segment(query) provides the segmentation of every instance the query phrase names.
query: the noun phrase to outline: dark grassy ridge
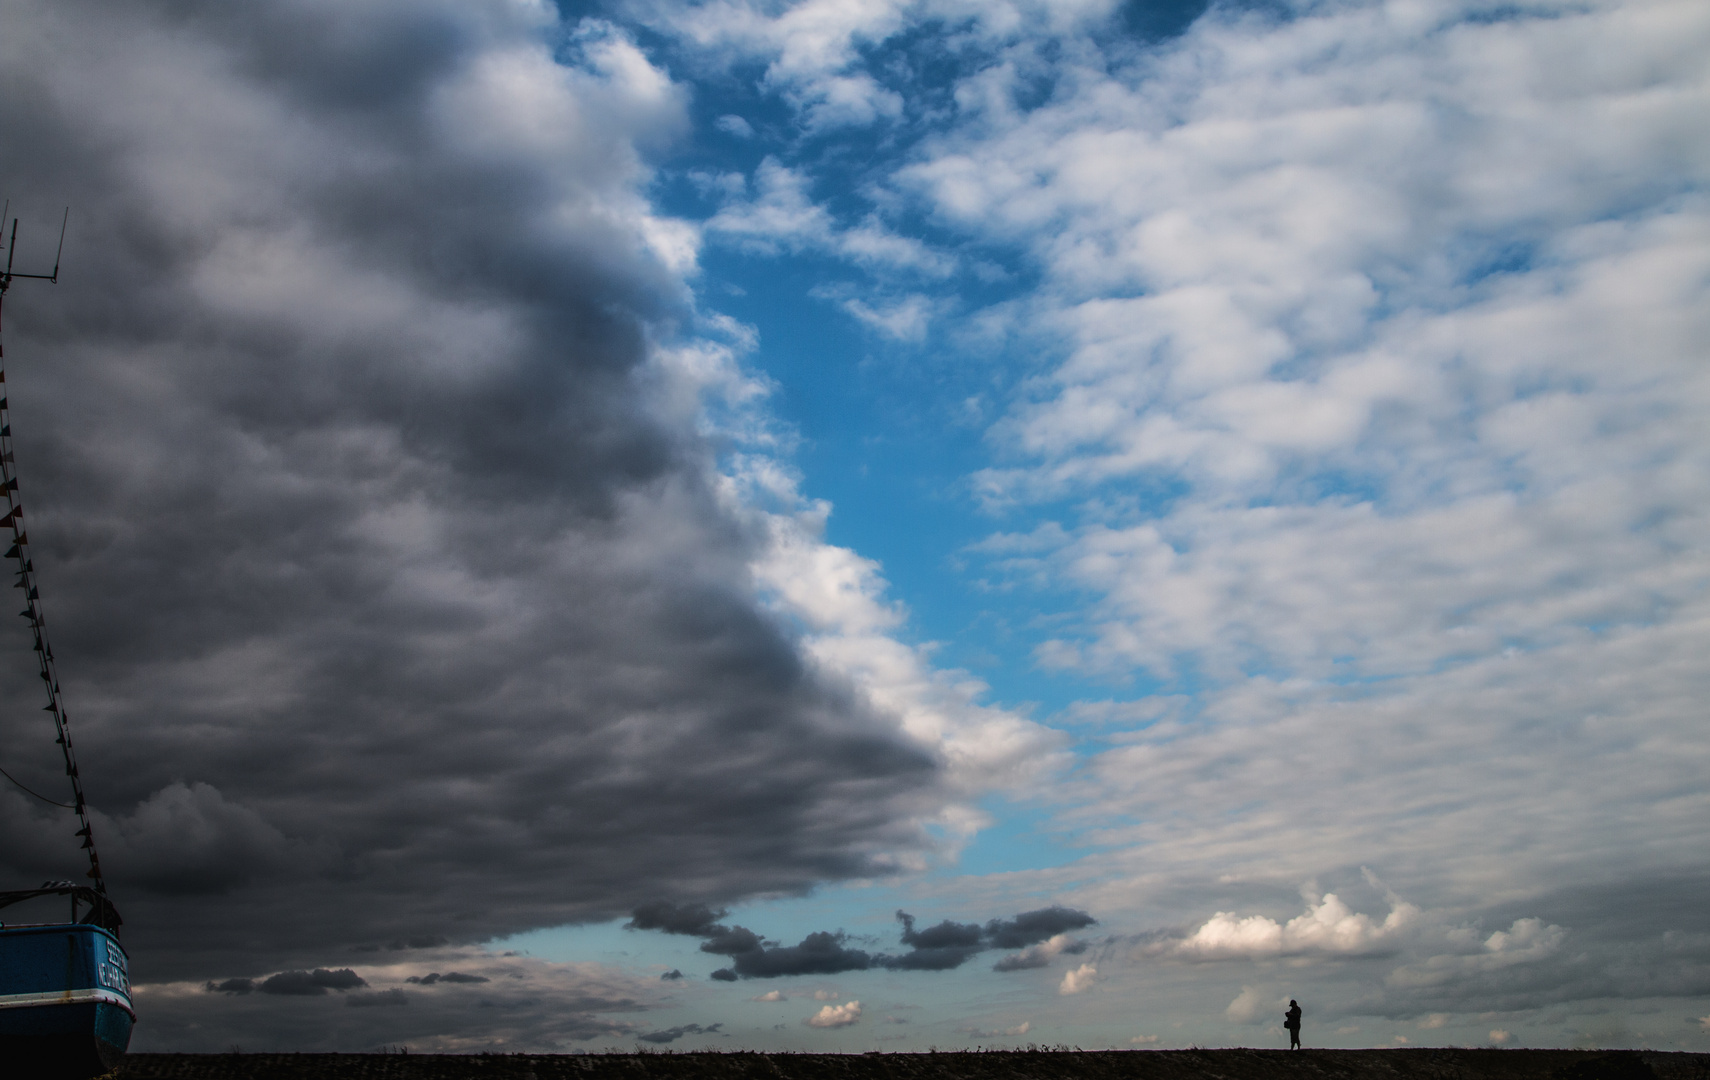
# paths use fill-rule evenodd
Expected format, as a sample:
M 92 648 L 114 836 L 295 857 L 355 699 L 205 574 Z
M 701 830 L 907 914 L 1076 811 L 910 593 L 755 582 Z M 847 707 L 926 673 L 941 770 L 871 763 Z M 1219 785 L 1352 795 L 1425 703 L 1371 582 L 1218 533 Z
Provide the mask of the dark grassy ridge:
M 137 1054 L 114 1075 L 120 1080 L 1188 1080 L 1636 1080 L 1710 1080 L 1710 1055 L 1685 1052 L 1422 1049 L 1285 1051 L 1244 1049 L 1094 1052 L 1044 1051 L 865 1054 L 658 1053 L 569 1055 Z

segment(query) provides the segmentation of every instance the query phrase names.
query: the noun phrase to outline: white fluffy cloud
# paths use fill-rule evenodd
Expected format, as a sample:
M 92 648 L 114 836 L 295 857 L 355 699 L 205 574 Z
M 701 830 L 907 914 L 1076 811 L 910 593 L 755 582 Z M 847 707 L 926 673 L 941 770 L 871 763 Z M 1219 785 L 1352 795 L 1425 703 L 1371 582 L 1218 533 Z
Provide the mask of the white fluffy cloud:
M 1174 946 L 1174 955 L 1195 958 L 1255 957 L 1308 954 L 1359 954 L 1382 948 L 1408 927 L 1419 915 L 1418 908 L 1397 901 L 1382 922 L 1352 910 L 1332 892 L 1320 898 L 1309 897 L 1307 911 L 1283 924 L 1260 914 L 1242 917 L 1229 912 L 1219 912 Z
M 822 536 L 830 505 L 803 499 L 797 494 L 795 477 L 769 458 L 740 458 L 728 479 L 732 513 L 744 514 L 769 539 L 751 570 L 778 610 L 805 627 L 804 651 L 828 672 L 852 682 L 875 706 L 900 719 L 904 730 L 942 755 L 954 788 L 969 797 L 1001 787 L 1013 789 L 1032 785 L 1066 763 L 1062 734 L 1012 712 L 980 703 L 987 686 L 964 672 L 934 670 L 925 648 L 908 644 L 898 636 L 906 615 L 901 606 L 884 598 L 886 584 L 877 565 L 849 549 L 825 543 Z M 964 802 L 942 810 L 939 819 L 953 843 L 965 838 L 986 822 L 983 813 Z M 778 511 L 758 509 L 769 503 Z
M 860 1001 L 852 1000 L 841 1005 L 825 1005 L 816 1013 L 804 1021 L 808 1026 L 818 1028 L 840 1028 L 850 1026 L 858 1022 L 862 1014 Z
M 1706 643 L 1704 531 L 1710 527 L 1710 364 L 1710 152 L 1693 129 L 1710 105 L 1710 16 L 1701 5 L 1658 0 L 1587 5 L 1492 21 L 1461 3 L 1306 6 L 1279 24 L 1213 14 L 1178 41 L 1108 73 L 1076 67 L 1046 104 L 1020 111 L 1009 88 L 962 100 L 981 120 L 931 142 L 895 181 L 968 235 L 1029 252 L 1045 279 L 1007 324 L 1044 358 L 991 436 L 1003 459 L 974 478 L 990 507 L 1018 524 L 978 547 L 994 586 L 1067 588 L 1079 599 L 1035 653 L 1045 668 L 1177 691 L 1118 737 L 1095 765 L 1083 822 L 1101 841 L 1145 847 L 1106 861 L 1136 875 L 1097 894 L 1123 904 L 1178 872 L 1299 877 L 1396 853 L 1414 884 L 1466 902 L 1505 890 L 1550 890 L 1568 863 L 1610 876 L 1675 866 L 1710 803 L 1690 777 L 1707 764 L 1694 702 L 1710 688 L 1689 657 Z M 1383 927 L 1228 919 L 1205 924 L 1205 948 L 1288 950 L 1295 934 L 1368 943 Z
M 1088 962 L 1066 972 L 1059 984 L 1058 991 L 1060 995 L 1073 995 L 1082 993 L 1094 985 L 1099 971 L 1095 964 Z
M 1270 998 L 1266 997 L 1254 986 L 1243 986 L 1240 992 L 1225 1009 L 1225 1016 L 1234 1023 L 1247 1024 L 1252 1023 L 1261 1016 L 1261 1010 L 1269 1011 L 1274 1003 Z
M 1477 986 L 1491 1003 L 1603 992 L 1562 978 L 1562 943 L 1581 923 L 1528 904 L 1592 887 L 1634 891 L 1701 870 L 1687 855 L 1710 808 L 1701 725 L 1710 564 L 1700 539 L 1710 527 L 1710 203 L 1710 150 L 1698 133 L 1710 102 L 1710 12 L 1684 0 L 1612 0 L 1511 11 L 1471 0 L 1299 4 L 1273 18 L 1217 7 L 1172 42 L 1106 46 L 1078 33 L 1106 8 L 1006 6 L 952 18 L 947 4 L 697 6 L 692 38 L 710 55 L 765 60 L 770 85 L 796 107 L 811 148 L 817 109 L 847 88 L 853 102 L 910 65 L 879 43 L 940 16 L 943 50 L 963 64 L 948 97 L 906 93 L 903 113 L 853 106 L 841 122 L 927 129 L 898 162 L 870 161 L 855 193 L 834 185 L 845 158 L 780 155 L 725 205 L 709 235 L 774 250 L 841 251 L 857 222 L 926 218 L 956 269 L 1004 261 L 1034 280 L 985 311 L 917 305 L 889 278 L 819 292 L 894 341 L 942 343 L 976 368 L 991 348 L 1025 370 L 987 438 L 992 460 L 968 479 L 999 531 L 966 551 L 994 597 L 1038 596 L 1034 660 L 1072 680 L 1109 682 L 1111 700 L 1070 703 L 1055 719 L 1097 731 L 1056 822 L 1102 849 L 1066 872 L 1037 874 L 1100 912 L 1170 911 L 1172 959 L 1383 971 L 1391 1009 L 1442 1008 L 1449 986 Z M 911 687 L 927 732 L 990 730 L 916 673 L 918 659 L 870 637 L 896 615 L 864 581 L 860 557 L 823 554 L 798 602 L 838 614 L 813 640 L 819 658 L 872 687 Z M 1302 880 L 1370 864 L 1417 900 L 1378 916 L 1347 886 L 1312 898 L 1298 917 L 1246 903 Z M 1677 935 L 1658 946 L 1676 974 L 1653 982 L 1690 992 L 1695 953 Z M 887 269 L 929 266 L 926 243 L 894 250 Z M 999 751 L 974 771 L 1006 776 Z M 787 529 L 816 530 L 801 508 Z

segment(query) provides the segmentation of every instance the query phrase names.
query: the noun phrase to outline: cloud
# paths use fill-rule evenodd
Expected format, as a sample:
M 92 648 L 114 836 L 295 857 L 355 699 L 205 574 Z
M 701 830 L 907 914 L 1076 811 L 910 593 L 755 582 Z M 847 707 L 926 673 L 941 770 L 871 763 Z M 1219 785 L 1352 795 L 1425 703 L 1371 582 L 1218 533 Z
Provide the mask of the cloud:
M 969 486 L 1000 521 L 973 572 L 994 595 L 1032 598 L 1034 661 L 1066 679 L 1126 685 L 1091 755 L 1102 791 L 1066 808 L 1059 824 L 1114 846 L 1076 870 L 1110 875 L 1083 896 L 1106 918 L 1180 900 L 1193 880 L 1198 956 L 1403 956 L 1412 1007 L 1456 1008 L 1423 984 L 1437 974 L 1511 1005 L 1599 995 L 1551 954 L 1504 967 L 1494 954 L 1411 938 L 1411 930 L 1327 907 L 1305 922 L 1231 907 L 1230 895 L 1366 863 L 1394 868 L 1429 909 L 1489 912 L 1489 931 L 1535 916 L 1587 947 L 1593 932 L 1532 905 L 1587 879 L 1625 883 L 1595 955 L 1609 982 L 1627 985 L 1623 942 L 1702 927 L 1698 916 L 1645 913 L 1648 884 L 1696 874 L 1693 816 L 1676 798 L 1695 784 L 1706 613 L 1699 582 L 1710 470 L 1701 438 L 1710 401 L 1704 356 L 1710 158 L 1678 150 L 1708 99 L 1697 61 L 1655 35 L 1702 40 L 1707 15 L 1680 4 L 1599 4 L 1490 22 L 1473 5 L 1442 3 L 1404 30 L 1401 5 L 1377 2 L 1305 11 L 1274 25 L 1215 8 L 1176 41 L 1086 70 L 1041 103 L 999 65 L 957 84 L 958 123 L 922 142 L 882 185 L 889 198 L 951 230 L 954 243 L 1015 252 L 1040 282 L 994 304 L 996 360 L 967 348 L 958 359 L 1000 378 L 1011 355 L 1028 361 Z M 1622 57 L 1606 79 L 1559 81 L 1568 57 Z M 1668 985 L 1690 982 L 1679 944 L 1670 949 Z M 1139 716 L 1156 694 L 1180 705 Z
M 1702 875 L 1687 859 L 1706 807 L 1697 792 L 1704 576 L 1706 368 L 1706 158 L 1691 134 L 1707 103 L 1696 51 L 1707 16 L 1683 3 L 1606 3 L 1492 18 L 1475 4 L 1413 7 L 1374 0 L 1264 20 L 1214 7 L 1173 42 L 1110 46 L 1081 35 L 1090 7 L 1047 33 L 1007 4 L 953 25 L 959 68 L 940 100 L 909 83 L 924 134 L 891 157 L 864 162 L 858 189 L 838 184 L 848 165 L 802 138 L 779 156 L 840 226 L 878 206 L 889 221 L 928 220 L 936 246 L 970 262 L 997 251 L 1028 283 L 959 321 L 948 306 L 933 327 L 956 363 L 1009 390 L 979 390 L 1005 414 L 984 436 L 993 458 L 968 481 L 1003 530 L 971 548 L 980 587 L 1032 612 L 1034 660 L 1060 678 L 1115 685 L 1126 700 L 1072 705 L 1053 722 L 1098 716 L 1103 740 L 1056 824 L 1110 846 L 1075 867 L 1075 898 L 1107 919 L 1168 907 L 1177 960 L 1246 964 L 1284 956 L 1325 981 L 1348 980 L 1395 1018 L 1582 999 L 1697 987 L 1699 915 L 1649 898 Z M 790 87 L 857 74 L 914 73 L 905 39 L 946 9 L 885 3 L 812 19 L 817 6 L 725 4 L 676 39 L 722 64 L 771 62 Z M 1291 912 L 1276 886 L 1367 865 L 1382 866 L 1420 906 L 1386 909 L 1353 880 Z M 835 295 L 881 312 L 901 293 L 878 276 Z M 1043 39 L 1075 59 L 1040 62 Z M 1487 950 L 1493 931 L 1531 939 Z
M 771 1003 L 782 1002 L 788 1000 L 779 990 L 772 990 L 749 999 L 752 1001 L 766 1003 Z
M 734 175 L 708 184 L 708 189 L 723 189 L 724 205 L 703 225 L 708 236 L 753 253 L 774 255 L 781 252 L 824 251 L 868 269 L 901 271 L 942 279 L 956 270 L 956 258 L 932 249 L 917 238 L 897 233 L 874 214 L 849 227 L 840 225 L 830 211 L 813 199 L 811 176 L 768 155 L 755 167 L 751 184 Z M 856 317 L 897 339 L 913 340 L 922 333 L 932 304 L 923 296 L 904 297 L 882 313 L 853 300 L 844 305 Z
M 1086 951 L 1088 946 L 1085 942 L 1072 938 L 1065 934 L 1057 934 L 1043 942 L 1031 946 L 1018 953 L 1000 959 L 994 966 L 994 970 L 1004 972 L 1047 967 L 1058 955 L 1077 955 Z
M 1389 914 L 1380 923 L 1351 909 L 1331 892 L 1320 898 L 1308 896 L 1308 911 L 1282 925 L 1266 916 L 1237 917 L 1233 912 L 1219 912 L 1171 948 L 1173 955 L 1197 959 L 1242 958 L 1288 955 L 1327 954 L 1357 955 L 1381 950 L 1418 917 L 1419 909 L 1396 899 Z
M 693 936 L 708 935 L 719 931 L 718 921 L 728 913 L 725 909 L 715 909 L 703 904 L 677 905 L 663 900 L 640 905 L 633 910 L 631 920 L 625 924 L 625 929 L 640 930 L 658 930 L 666 933 Z
M 1386 979 L 1391 986 L 1416 988 L 1441 985 L 1475 975 L 1538 962 L 1556 954 L 1569 932 L 1561 926 L 1549 925 L 1539 918 L 1526 918 L 1515 921 L 1507 931 L 1494 931 L 1480 943 L 1459 938 L 1464 950 L 1430 956 L 1417 963 L 1396 968 Z
M 243 1047 L 259 1051 L 378 1051 L 382 1046 L 404 1044 L 423 1051 L 449 1053 L 528 1049 L 539 1053 L 593 1045 L 622 1045 L 647 1029 L 624 1017 L 662 1006 L 669 989 L 657 981 L 590 964 L 560 964 L 513 954 L 503 955 L 472 946 L 444 946 L 424 951 L 380 954 L 381 961 L 346 970 L 321 968 L 322 980 L 351 985 L 342 990 L 271 995 L 255 992 L 267 977 L 224 980 L 238 987 L 182 982 L 138 982 L 133 992 L 161 1044 L 189 1052 L 224 1052 L 239 1038 Z M 468 979 L 425 981 L 432 972 L 458 971 Z M 306 973 L 312 986 L 317 970 L 290 972 L 300 986 Z
M 746 140 L 754 138 L 755 132 L 750 123 L 743 117 L 731 114 L 719 116 L 715 122 L 715 127 L 737 138 Z
M 872 963 L 872 957 L 864 950 L 847 948 L 848 935 L 841 931 L 833 932 L 821 931 L 808 934 L 798 945 L 788 946 L 769 945 L 756 935 L 742 927 L 735 927 L 703 943 L 701 951 L 732 957 L 731 967 L 714 971 L 711 977 L 723 981 L 733 981 L 738 978 L 770 978 L 816 974 L 821 975 L 868 969 Z
M 668 1044 L 686 1035 L 697 1034 L 717 1034 L 723 1026 L 720 1022 L 704 1027 L 698 1024 L 689 1024 L 641 1034 L 635 1036 L 640 1041 L 657 1044 Z
M 259 982 L 255 989 L 264 994 L 288 996 L 306 996 L 325 995 L 329 989 L 342 991 L 367 986 L 367 982 L 349 968 L 334 970 L 318 968 L 312 971 L 294 970 L 277 973 Z
M 405 981 L 409 983 L 430 986 L 440 982 L 452 984 L 477 984 L 490 982 L 489 977 L 453 971 L 443 974 L 432 972 L 424 976 L 408 976 Z
M 982 928 L 976 923 L 960 924 L 947 919 L 924 930 L 916 930 L 914 917 L 900 910 L 895 915 L 903 925 L 901 940 L 911 950 L 899 956 L 886 958 L 883 966 L 905 970 L 946 970 L 958 967 L 973 955 L 987 947 L 983 940 Z
M 1254 986 L 1243 986 L 1240 992 L 1225 1009 L 1225 1014 L 1228 1019 L 1236 1023 L 1251 1024 L 1261 1017 L 1261 1009 L 1267 1009 L 1274 1003 L 1268 998 L 1263 996 Z
M 815 1014 L 804 1021 L 808 1026 L 818 1028 L 838 1028 L 851 1026 L 860 1020 L 862 1009 L 859 1001 L 852 1000 L 841 1005 L 825 1005 Z
M 989 1030 L 971 1026 L 959 1030 L 973 1038 L 997 1038 L 1018 1037 L 1027 1034 L 1031 1027 L 1031 1021 L 1024 1021 L 1010 1028 Z
M 678 981 L 686 978 L 681 971 L 677 969 L 671 969 L 661 974 L 659 978 L 663 981 Z
M 37 149 L 12 181 L 18 206 L 76 205 L 60 288 L 13 294 L 7 340 L 23 487 L 101 842 L 138 970 L 175 985 L 232 984 L 232 972 L 299 972 L 393 942 L 477 942 L 531 928 L 606 919 L 659 896 L 703 907 L 925 866 L 943 849 L 928 827 L 978 821 L 965 805 L 997 780 L 1038 765 L 1050 735 L 997 708 L 891 636 L 899 622 L 854 624 L 818 608 L 809 641 L 790 599 L 837 593 L 825 580 L 853 554 L 824 544 L 805 499 L 748 501 L 765 452 L 764 385 L 740 369 L 753 335 L 694 306 L 698 229 L 649 207 L 654 162 L 688 127 L 687 92 L 609 22 L 563 21 L 542 5 L 281 0 L 186 15 L 165 5 L 11 3 L 0 58 L 10 89 L 0 131 Z M 4 796 L 5 873 L 40 880 L 76 873 L 76 843 L 53 817 Z M 27 640 L 0 641 L 0 700 L 32 698 Z M 34 705 L 0 714 L 6 745 L 41 745 Z M 524 1025 L 534 1039 L 619 1029 L 590 1012 L 582 1020 Z M 883 579 L 866 567 L 844 611 L 880 609 Z M 185 1008 L 239 1008 L 237 990 L 185 999 Z M 743 477 L 724 471 L 733 439 L 741 443 Z M 346 1016 L 348 1046 L 376 1031 Z
M 1513 1040 L 1513 1036 L 1509 1031 L 1502 1029 L 1494 1029 L 1489 1032 L 1488 1038 L 1490 1042 L 1496 1045 L 1506 1045 Z
M 841 301 L 840 306 L 861 323 L 885 335 L 900 341 L 919 341 L 925 339 L 934 304 L 926 297 L 918 294 L 902 298 L 881 308 L 875 308 L 858 299 L 850 298 Z
M 1132 1045 L 1155 1045 L 1160 1041 L 1160 1037 L 1156 1035 L 1146 1035 L 1144 1036 L 1134 1036 L 1129 1038 L 1128 1042 Z
M 1091 963 L 1084 963 L 1073 970 L 1066 972 L 1058 987 L 1059 994 L 1072 995 L 1081 993 L 1092 986 L 1098 973 L 1097 967 Z
M 1067 931 L 1081 929 L 1096 924 L 1096 920 L 1086 912 L 1060 906 L 1053 906 L 1023 913 L 1009 920 L 991 920 L 984 928 L 986 939 L 992 947 L 1004 949 L 1020 948 L 1038 944 Z
M 981 951 L 1036 943 L 1060 927 L 1081 928 L 1096 922 L 1089 914 L 1059 906 L 1023 913 L 1010 920 L 993 919 L 984 925 L 948 920 L 917 930 L 915 917 L 898 909 L 895 917 L 902 926 L 900 940 L 909 950 L 899 954 L 874 954 L 845 945 L 850 936 L 842 930 L 810 932 L 798 945 L 781 946 L 742 926 L 727 926 L 715 921 L 726 913 L 697 905 L 683 907 L 667 902 L 653 902 L 636 908 L 627 929 L 653 929 L 705 938 L 700 951 L 733 958 L 732 966 L 713 971 L 710 977 L 719 981 L 838 973 L 878 967 L 892 970 L 937 971 L 955 969 Z M 1040 966 L 1058 953 L 1084 951 L 1066 940 L 1049 950 L 1045 961 L 997 965 L 1000 971 Z M 814 995 L 824 1000 L 821 990 Z

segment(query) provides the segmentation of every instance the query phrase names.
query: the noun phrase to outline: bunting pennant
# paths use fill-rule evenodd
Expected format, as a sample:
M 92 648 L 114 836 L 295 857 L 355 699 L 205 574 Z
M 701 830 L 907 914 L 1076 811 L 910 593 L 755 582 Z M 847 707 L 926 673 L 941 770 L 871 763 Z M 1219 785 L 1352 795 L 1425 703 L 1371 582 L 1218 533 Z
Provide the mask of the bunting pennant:
M 0 525 L 11 525 L 14 538 L 4 557 L 18 560 L 16 587 L 25 588 L 27 607 L 18 614 L 30 620 L 34 634 L 34 649 L 39 654 L 40 674 L 47 688 L 49 701 L 42 709 L 53 714 L 57 733 L 56 743 L 61 746 L 74 797 L 73 808 L 83 827 L 75 834 L 83 839 L 80 847 L 88 853 L 89 869 L 86 876 L 94 882 L 95 889 L 104 896 L 105 887 L 67 724 L 60 700 L 60 689 L 55 678 L 52 649 L 46 641 L 42 618 L 38 610 L 39 592 L 31 580 L 32 566 L 26 556 L 28 541 L 23 525 L 19 482 L 13 474 L 15 459 L 12 447 L 3 361 L 0 361 L 0 441 L 0 504 Z M 0 284 L 0 298 L 10 282 L 10 274 Z M 115 926 L 118 917 L 109 911 Z M 74 901 L 72 916 L 76 919 L 76 905 Z

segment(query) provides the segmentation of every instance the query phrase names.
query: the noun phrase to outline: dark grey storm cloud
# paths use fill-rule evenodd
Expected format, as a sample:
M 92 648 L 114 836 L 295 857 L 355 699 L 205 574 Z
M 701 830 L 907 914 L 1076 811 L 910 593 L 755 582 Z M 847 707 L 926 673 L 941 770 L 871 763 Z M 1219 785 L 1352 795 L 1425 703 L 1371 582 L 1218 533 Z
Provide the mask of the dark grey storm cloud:
M 714 980 L 731 981 L 741 978 L 768 978 L 808 975 L 829 975 L 872 967 L 875 959 L 863 950 L 846 947 L 848 936 L 843 932 L 818 931 L 807 935 L 796 945 L 784 946 L 763 942 L 746 928 L 736 927 L 729 932 L 713 938 L 702 945 L 702 951 L 730 957 L 732 962 L 729 968 L 715 970 L 711 975 Z
M 660 1004 L 651 994 L 658 984 L 605 969 L 552 964 L 513 954 L 500 954 L 470 946 L 449 946 L 426 953 L 386 954 L 383 965 L 360 968 L 366 985 L 323 994 L 265 995 L 254 991 L 265 979 L 231 979 L 194 990 L 181 985 L 142 984 L 138 990 L 140 1009 L 156 1043 L 197 1051 L 226 1051 L 235 1043 L 247 1050 L 280 1049 L 323 1050 L 407 1045 L 417 1049 L 464 1050 L 585 1045 L 595 1049 L 632 1047 L 636 1033 L 652 1029 L 628 1016 Z M 429 968 L 458 972 L 463 978 L 428 980 Z
M 410 976 L 406 978 L 405 982 L 427 986 L 431 986 L 439 982 L 455 984 L 477 984 L 490 982 L 489 977 L 453 971 L 443 974 L 432 972 L 424 976 Z
M 1059 934 L 1095 925 L 1096 920 L 1084 912 L 1058 906 L 1023 913 L 1010 920 L 993 920 L 984 927 L 985 939 L 993 948 L 1006 949 L 1024 948 L 1044 941 Z
M 262 993 L 281 995 L 324 995 L 330 990 L 346 990 L 367 986 L 367 982 L 350 969 L 346 968 L 337 970 L 317 969 L 310 971 L 293 970 L 278 973 L 261 982 L 256 988 Z
M 742 979 L 834 974 L 876 967 L 904 971 L 938 971 L 955 969 L 978 953 L 994 948 L 1013 949 L 1041 943 L 1057 935 L 1096 924 L 1096 920 L 1084 912 L 1058 906 L 1022 913 L 1009 920 L 993 919 L 984 925 L 948 920 L 917 930 L 915 917 L 899 909 L 895 915 L 902 928 L 899 941 L 909 949 L 899 954 L 873 954 L 847 945 L 849 937 L 843 930 L 810 932 L 798 945 L 785 946 L 769 941 L 745 927 L 724 925 L 715 921 L 727 913 L 702 906 L 652 902 L 636 908 L 627 929 L 647 929 L 705 938 L 700 951 L 732 958 L 731 966 L 711 972 L 713 980 L 732 982 Z M 999 962 L 994 970 L 1009 971 L 1045 966 L 1050 958 L 1022 954 Z M 1086 951 L 1085 943 L 1067 943 L 1059 952 L 1071 955 Z
M 264 979 L 236 978 L 207 983 L 205 988 L 210 992 L 230 994 L 246 994 L 256 991 L 266 994 L 288 996 L 319 996 L 327 994 L 329 989 L 342 991 L 368 986 L 367 982 L 349 968 L 334 970 L 318 968 L 313 970 L 290 970 L 277 973 Z
M 900 910 L 895 915 L 903 927 L 901 942 L 911 948 L 909 952 L 890 959 L 886 966 L 904 970 L 946 970 L 956 968 L 987 946 L 980 925 L 956 923 L 948 919 L 924 930 L 916 931 L 914 917 Z
M 679 98 L 599 59 L 626 46 L 596 25 L 554 25 L 516 5 L 457 2 L 0 0 L 0 116 L 8 195 L 24 218 L 22 259 L 73 206 L 60 285 L 15 289 L 6 303 L 7 378 L 28 527 L 110 883 L 125 915 L 136 980 L 219 980 L 215 1003 L 306 973 L 360 951 L 407 950 L 616 915 L 663 894 L 706 906 L 886 869 L 885 855 L 928 844 L 916 821 L 940 799 L 938 762 L 855 695 L 805 665 L 794 639 L 757 605 L 747 569 L 759 536 L 715 491 L 711 447 L 688 413 L 670 408 L 648 349 L 693 316 L 639 195 L 642 156 L 682 128 Z M 55 762 L 21 623 L 0 636 L 0 765 L 35 787 L 51 787 Z M 71 819 L 10 790 L 0 795 L 0 877 L 29 883 L 78 872 Z M 593 1011 L 580 1022 L 529 1028 L 559 1039 L 623 1031 Z M 737 970 L 814 950 L 738 952 Z
M 715 909 L 702 904 L 677 905 L 669 902 L 660 901 L 642 905 L 634 909 L 631 920 L 625 924 L 625 929 L 656 930 L 671 934 L 694 936 L 707 936 L 720 930 L 718 921 L 729 913 L 724 909 Z

